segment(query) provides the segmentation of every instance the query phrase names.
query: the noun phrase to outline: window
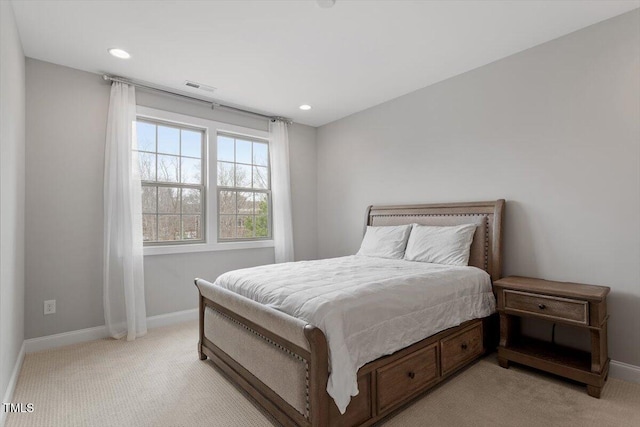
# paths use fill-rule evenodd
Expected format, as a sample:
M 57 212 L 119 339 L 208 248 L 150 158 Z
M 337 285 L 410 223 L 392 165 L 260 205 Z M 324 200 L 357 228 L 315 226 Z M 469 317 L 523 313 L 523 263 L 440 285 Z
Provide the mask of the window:
M 269 160 L 269 147 L 267 141 L 228 134 L 219 133 L 217 137 L 218 241 L 269 239 L 271 235 L 271 200 Z
M 142 175 L 144 255 L 155 255 L 273 247 L 271 227 L 271 200 L 268 131 L 243 127 L 187 115 L 138 106 L 136 124 L 139 163 Z
M 204 150 L 205 130 L 153 120 L 138 118 L 136 128 L 138 155 L 142 184 L 143 238 L 145 245 L 159 244 L 204 242 L 205 220 Z

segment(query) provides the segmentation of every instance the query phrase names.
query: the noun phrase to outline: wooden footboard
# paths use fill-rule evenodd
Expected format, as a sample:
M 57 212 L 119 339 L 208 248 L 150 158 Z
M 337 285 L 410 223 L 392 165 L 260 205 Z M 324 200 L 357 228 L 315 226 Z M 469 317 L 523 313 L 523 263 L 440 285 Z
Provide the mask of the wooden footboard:
M 218 294 L 213 299 L 200 295 L 198 352 L 201 360 L 208 358 L 237 384 L 249 394 L 281 424 L 287 426 L 328 426 L 327 420 L 329 397 L 326 390 L 328 376 L 328 355 L 326 339 L 319 329 L 272 309 L 258 304 L 241 296 L 230 293 L 222 289 L 212 289 L 206 281 L 196 279 L 196 285 L 203 284 L 210 290 Z M 215 301 L 216 297 L 223 299 L 236 298 L 239 302 L 233 311 L 228 308 L 230 301 Z M 283 329 L 276 332 L 278 326 Z
M 345 414 L 341 414 L 326 391 L 329 372 L 327 343 L 323 332 L 311 325 L 303 325 L 296 319 L 264 306 L 257 315 L 251 311 L 253 302 L 241 296 L 216 290 L 222 298 L 235 298 L 239 300 L 238 313 L 200 293 L 200 313 L 198 350 L 201 360 L 208 358 L 234 382 L 251 396 L 281 424 L 287 426 L 368 426 L 382 419 L 444 380 L 485 353 L 487 349 L 494 348 L 497 340 L 494 317 L 473 320 L 434 335 L 395 353 L 370 362 L 358 371 L 359 395 L 353 398 Z M 265 325 L 283 325 L 283 335 Z M 196 279 L 196 284 L 205 285 L 210 293 L 212 284 Z M 217 333 L 213 329 L 224 330 L 229 328 L 229 336 Z M 304 337 L 307 345 L 300 345 L 299 337 Z M 299 336 L 291 335 L 299 327 Z M 254 316 L 260 318 L 261 324 L 256 323 Z M 247 348 L 253 348 L 252 354 L 247 354 Z

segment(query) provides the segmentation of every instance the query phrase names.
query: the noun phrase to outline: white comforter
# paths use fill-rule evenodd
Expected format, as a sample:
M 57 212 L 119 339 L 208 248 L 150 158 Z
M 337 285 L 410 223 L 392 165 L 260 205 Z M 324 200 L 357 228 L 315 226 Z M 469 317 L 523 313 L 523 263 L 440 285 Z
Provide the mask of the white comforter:
M 231 271 L 220 276 L 214 284 L 306 321 L 320 328 L 324 333 L 328 342 L 331 373 L 328 382 L 327 391 L 334 400 L 343 414 L 351 398 L 357 394 L 357 370 L 368 362 L 396 351 L 438 332 L 472 319 L 487 316 L 495 311 L 495 303 L 489 275 L 483 270 L 473 267 L 461 267 L 359 256 L 349 256 L 339 258 L 270 265 Z

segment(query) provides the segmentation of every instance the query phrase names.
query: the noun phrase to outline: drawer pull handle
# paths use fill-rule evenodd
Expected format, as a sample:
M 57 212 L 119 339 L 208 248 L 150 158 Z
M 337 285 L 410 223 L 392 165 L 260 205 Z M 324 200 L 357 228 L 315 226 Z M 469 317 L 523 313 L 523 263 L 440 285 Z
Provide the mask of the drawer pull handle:
M 468 346 L 467 345 L 466 343 L 462 343 L 461 345 L 461 349 L 464 350 L 466 350 Z
M 539 309 L 544 310 L 546 307 L 547 306 L 543 304 L 539 304 L 538 307 Z
M 412 379 L 416 378 L 415 377 L 415 373 L 411 371 L 408 373 L 408 377 Z

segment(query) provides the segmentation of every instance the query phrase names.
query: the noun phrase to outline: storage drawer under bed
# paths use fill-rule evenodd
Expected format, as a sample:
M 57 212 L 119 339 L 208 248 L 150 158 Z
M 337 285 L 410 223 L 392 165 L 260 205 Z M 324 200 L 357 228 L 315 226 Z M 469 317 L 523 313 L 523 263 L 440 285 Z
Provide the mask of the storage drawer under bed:
M 377 369 L 376 373 L 377 379 L 377 392 L 378 412 L 383 412 L 390 407 L 429 385 L 438 379 L 439 375 L 438 342 L 435 342 L 427 347 L 400 359 L 384 367 Z
M 482 322 L 478 322 L 473 325 L 452 336 L 445 338 L 440 341 L 441 347 L 441 357 L 442 375 L 444 376 L 460 367 L 484 352 L 483 335 Z

